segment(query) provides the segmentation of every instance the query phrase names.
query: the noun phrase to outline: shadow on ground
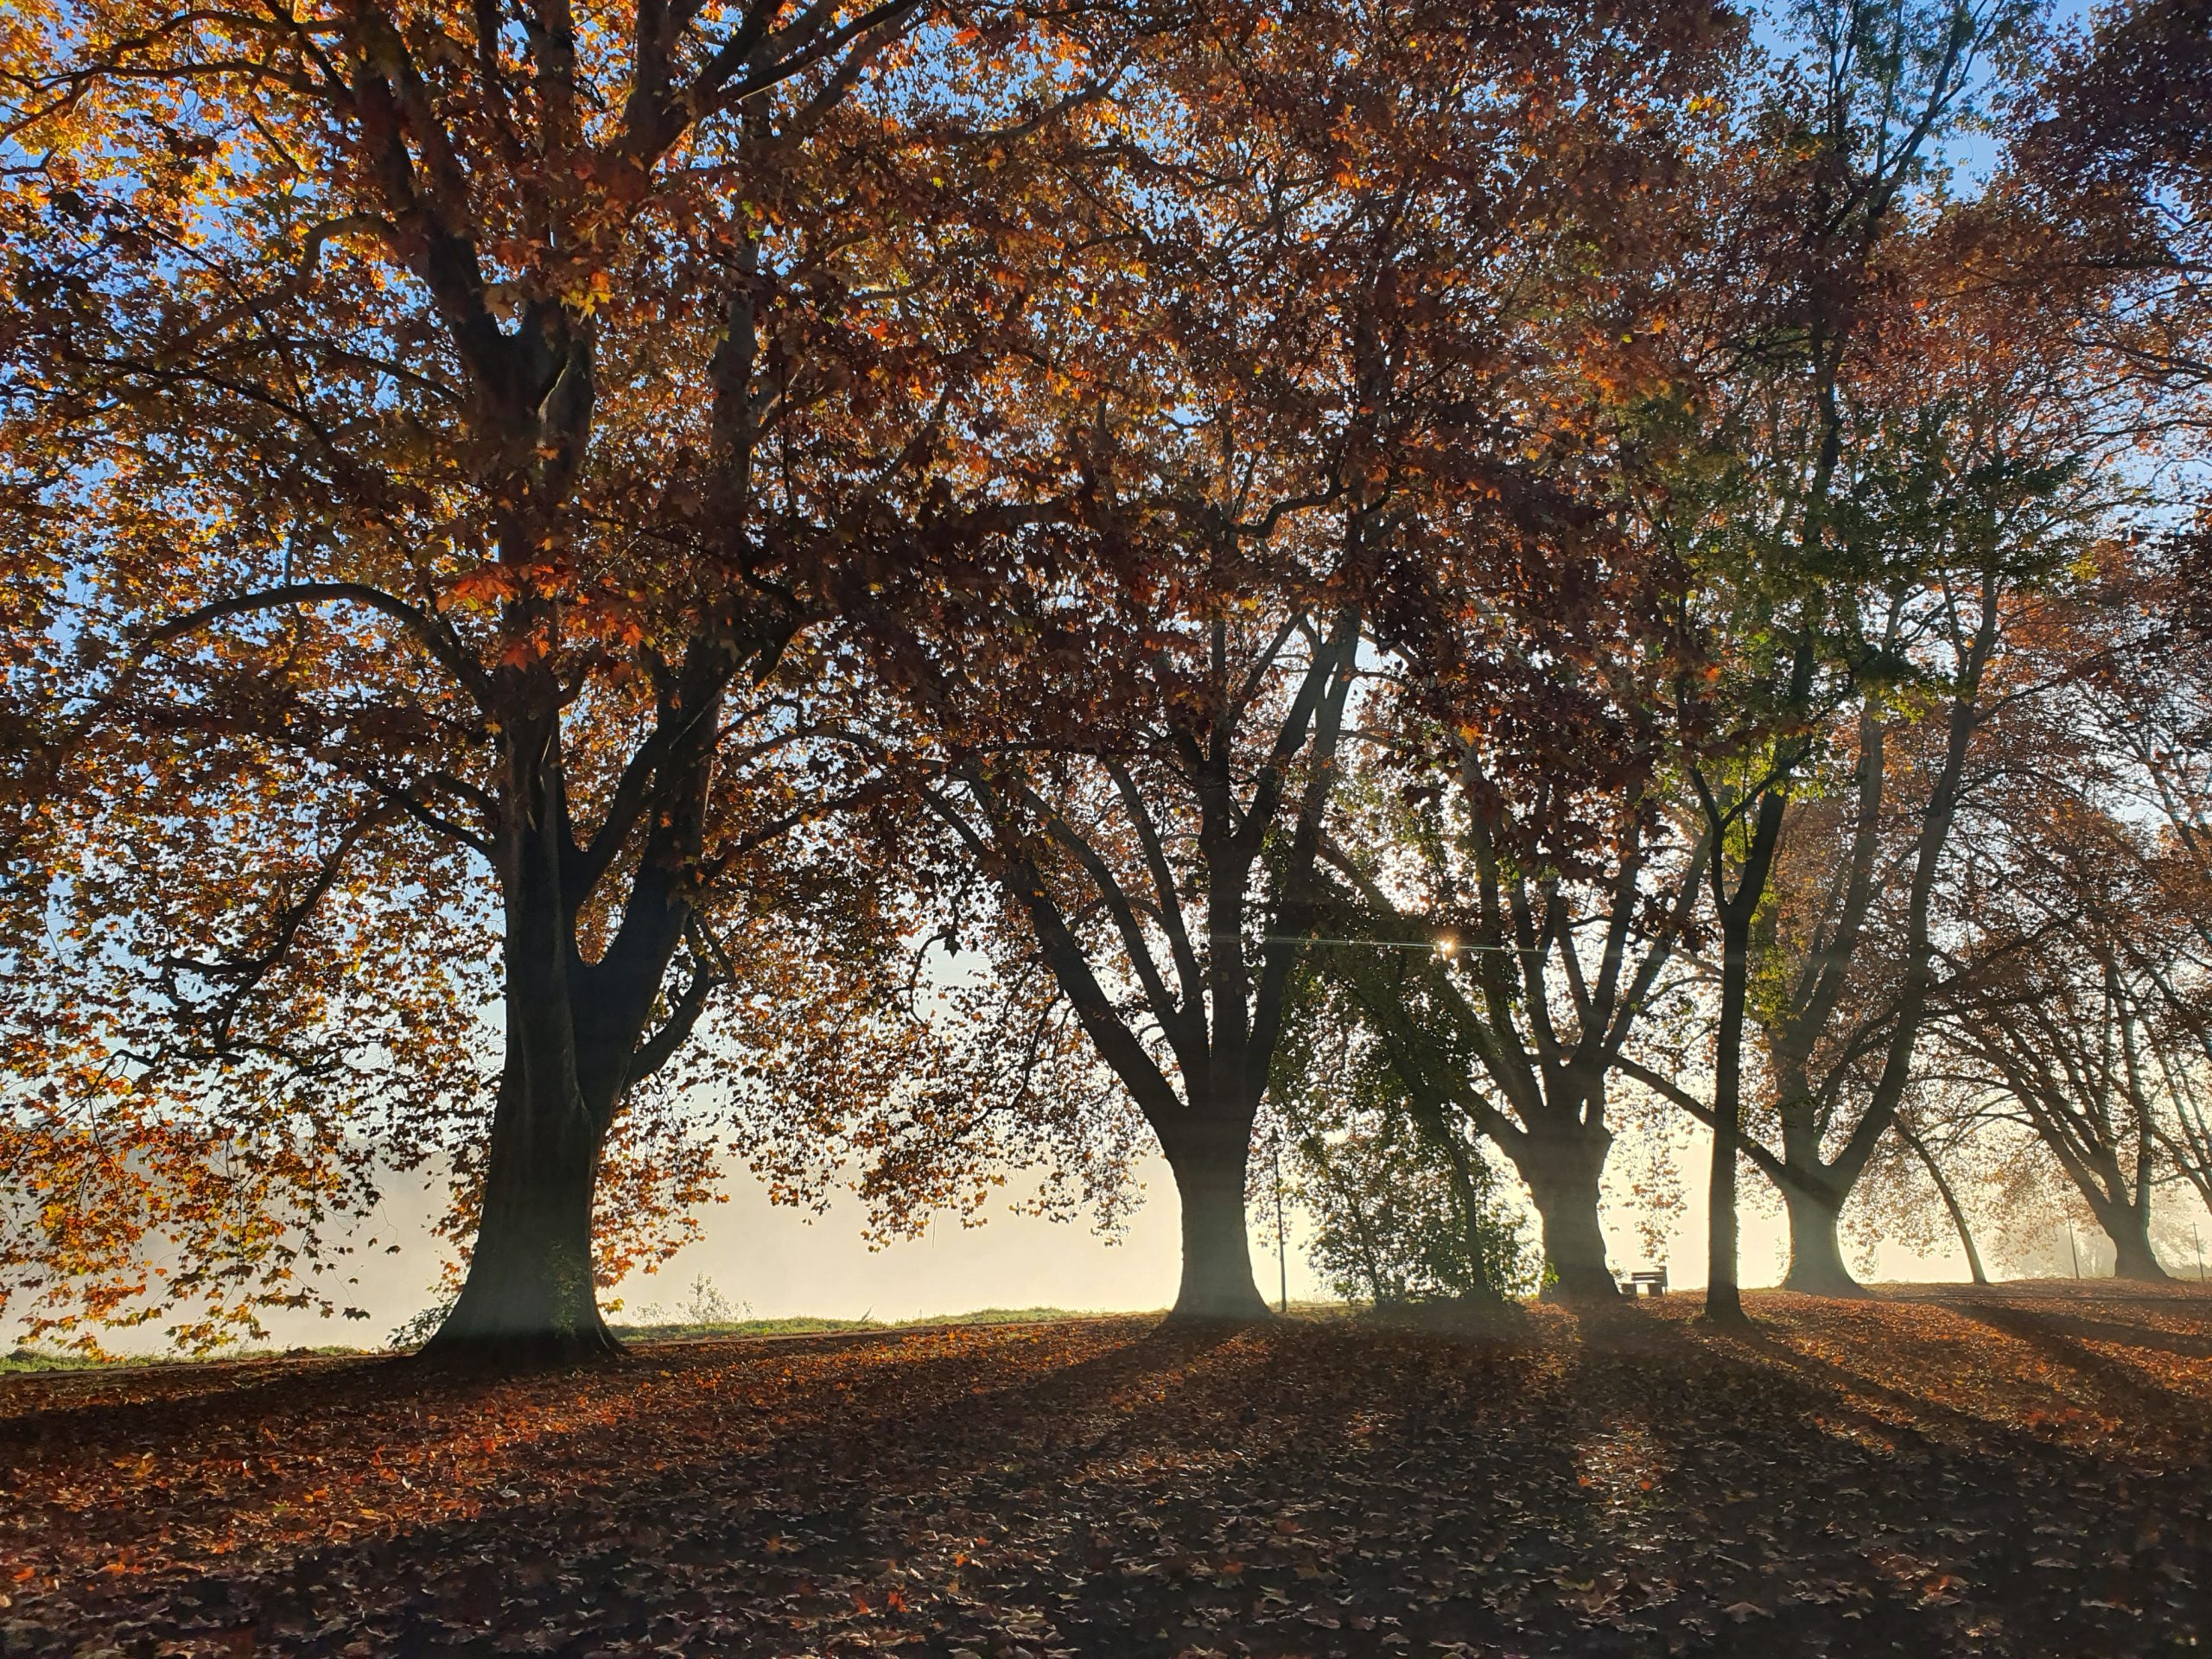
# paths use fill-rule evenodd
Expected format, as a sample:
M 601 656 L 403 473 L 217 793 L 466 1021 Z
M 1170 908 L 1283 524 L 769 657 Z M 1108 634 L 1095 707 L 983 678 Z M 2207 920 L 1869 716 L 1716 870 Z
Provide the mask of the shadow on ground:
M 19 1470 L 16 1503 L 0 1535 L 0 1638 L 12 1652 L 438 1652 L 1081 1655 L 1928 1654 L 2119 1655 L 2196 1651 L 2205 1620 L 2205 1432 L 2212 1402 L 2212 1297 L 1993 1293 L 1842 1302 L 1759 1296 L 1747 1338 L 1704 1332 L 1687 1297 L 1579 1319 L 1554 1310 L 1408 1327 L 1351 1320 L 1189 1333 L 1112 1319 L 820 1343 L 666 1344 L 612 1372 L 473 1384 L 362 1362 L 0 1384 L 0 1463 Z

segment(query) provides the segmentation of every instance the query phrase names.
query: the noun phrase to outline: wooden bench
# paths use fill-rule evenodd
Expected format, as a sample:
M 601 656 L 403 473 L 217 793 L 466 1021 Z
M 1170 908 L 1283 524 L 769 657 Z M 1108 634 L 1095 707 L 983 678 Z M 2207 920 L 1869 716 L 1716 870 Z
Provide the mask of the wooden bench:
M 1668 1292 L 1668 1273 L 1662 1267 L 1656 1269 L 1635 1271 L 1622 1277 L 1622 1294 L 1631 1298 L 1638 1296 L 1664 1296 Z

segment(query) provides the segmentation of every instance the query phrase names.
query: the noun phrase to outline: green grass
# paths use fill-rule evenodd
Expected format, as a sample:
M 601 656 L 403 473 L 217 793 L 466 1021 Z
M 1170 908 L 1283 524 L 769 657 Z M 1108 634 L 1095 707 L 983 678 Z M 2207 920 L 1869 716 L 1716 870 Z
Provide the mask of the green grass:
M 882 1321 L 869 1318 L 842 1319 L 803 1316 L 696 1324 L 681 1322 L 636 1325 L 616 1323 L 611 1327 L 626 1341 L 681 1340 L 715 1338 L 772 1337 L 861 1333 L 944 1325 L 991 1325 L 1082 1318 L 1084 1313 L 1051 1306 L 1016 1309 L 995 1308 L 902 1321 Z
M 92 1369 L 112 1362 L 75 1353 L 54 1352 L 19 1346 L 11 1352 L 0 1356 L 0 1375 Z
M 782 1337 L 877 1332 L 941 1325 L 995 1325 L 1089 1317 L 1080 1312 L 1052 1307 L 995 1308 L 909 1320 L 843 1319 L 804 1316 L 698 1324 L 680 1322 L 635 1325 L 614 1323 L 612 1327 L 624 1340 L 634 1342 L 758 1337 Z M 139 1366 L 264 1360 L 306 1355 L 359 1357 L 389 1351 L 339 1345 L 284 1349 L 239 1345 L 200 1354 L 141 1354 L 94 1355 L 21 1346 L 0 1356 L 0 1376 L 93 1370 L 121 1365 Z
M 102 1369 L 122 1366 L 170 1365 L 264 1360 L 305 1356 L 362 1357 L 379 1351 L 334 1344 L 284 1349 L 238 1345 L 200 1353 L 112 1354 L 54 1351 L 21 1346 L 0 1357 L 0 1376 Z

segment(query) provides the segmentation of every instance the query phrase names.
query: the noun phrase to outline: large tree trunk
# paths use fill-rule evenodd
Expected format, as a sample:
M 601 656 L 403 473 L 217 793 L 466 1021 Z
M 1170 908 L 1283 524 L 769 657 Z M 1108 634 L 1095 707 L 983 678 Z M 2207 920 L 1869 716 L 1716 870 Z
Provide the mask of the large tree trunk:
M 1210 1125 L 1206 1133 L 1179 1136 L 1168 1156 L 1181 1205 L 1182 1270 L 1179 1291 L 1169 1318 L 1179 1320 L 1262 1319 L 1270 1313 L 1257 1288 L 1252 1267 L 1245 1209 L 1249 1127 Z
M 1770 1172 L 1786 1205 L 1790 1249 L 1783 1288 L 1804 1294 L 1832 1297 L 1858 1297 L 1865 1294 L 1844 1262 L 1838 1236 L 1839 1220 L 1852 1184 L 1846 1169 L 1827 1164 L 1821 1154 L 1826 1123 L 1816 1105 L 1807 1054 L 1810 1040 L 1804 1025 L 1769 1033 L 1765 1046 L 1782 1131 L 1783 1172 Z M 1801 1175 L 1821 1190 L 1816 1193 L 1785 1178 L 1785 1173 Z M 1806 1012 L 1819 1014 L 1817 1002 Z
M 1619 1294 L 1608 1264 L 1599 1219 L 1599 1176 L 1609 1137 L 1601 1129 L 1590 1137 L 1591 1145 L 1529 1143 L 1519 1166 L 1540 1217 L 1547 1273 L 1542 1298 L 1571 1305 L 1587 1305 L 1611 1300 Z
M 1844 1262 L 1838 1236 L 1841 1199 L 1828 1203 L 1784 1182 L 1781 1186 L 1788 1213 L 1791 1261 L 1782 1287 L 1796 1292 L 1829 1297 L 1862 1297 L 1866 1294 Z
M 461 1296 L 424 1351 L 425 1357 L 518 1367 L 584 1362 L 621 1351 L 597 1306 L 592 1269 L 591 1219 L 601 1135 L 579 1096 L 532 1090 L 526 1080 L 530 1068 L 510 1066 L 495 1114 L 477 1237 Z
M 535 831 L 516 835 L 505 887 L 504 1066 L 488 1147 L 478 1231 L 462 1294 L 424 1351 L 424 1357 L 512 1368 L 574 1363 L 614 1355 L 621 1349 L 599 1313 L 593 1274 L 592 1216 L 600 1155 L 629 1052 L 625 1031 L 600 1029 L 580 1041 L 575 997 L 588 970 L 575 952 L 570 914 L 562 892 L 556 840 Z M 603 996 L 593 1026 L 606 1025 Z
M 2113 1205 L 2099 1216 L 2101 1225 L 2115 1244 L 2115 1278 L 2141 1282 L 2171 1282 L 2171 1277 L 2158 1262 L 2148 1236 L 2149 1217 L 2147 1209 Z

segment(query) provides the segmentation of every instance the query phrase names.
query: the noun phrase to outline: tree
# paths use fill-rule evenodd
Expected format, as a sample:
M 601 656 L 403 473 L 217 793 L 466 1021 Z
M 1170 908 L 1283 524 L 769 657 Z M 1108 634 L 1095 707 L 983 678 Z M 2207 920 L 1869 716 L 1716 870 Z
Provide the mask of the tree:
M 1143 305 L 1098 321 L 1093 369 L 1066 420 L 1092 435 L 1081 535 L 1027 543 L 1038 571 L 916 647 L 925 666 L 902 671 L 944 745 L 932 804 L 998 890 L 1161 1143 L 1184 1202 L 1183 1314 L 1257 1315 L 1242 1211 L 1251 1128 L 1270 1073 L 1300 945 L 1314 924 L 1325 823 L 1369 618 L 1390 604 L 1401 577 L 1452 535 L 1466 561 L 1522 570 L 1559 502 L 1524 457 L 1550 431 L 1536 324 L 1555 297 L 1604 285 L 1590 268 L 1611 250 L 1621 181 L 1672 152 L 1674 136 L 1656 113 L 1722 31 L 1703 13 L 1650 27 L 1600 13 L 1565 31 L 1513 10 L 1412 4 L 1353 15 L 1262 8 L 1238 31 L 1198 35 L 1161 73 L 1169 94 L 1128 156 L 1129 192 L 1100 206 L 1096 238 L 1129 248 L 1147 275 Z M 1598 319 L 1575 315 L 1553 343 L 1571 359 Z
M 2146 906 L 2117 938 L 2139 995 L 2164 1111 L 2158 1130 L 2161 1154 L 2170 1167 L 2212 1206 L 2212 1117 L 2208 1117 L 2207 1082 L 2212 1076 L 2212 654 L 2201 628 L 2175 620 L 2190 616 L 2196 548 L 2170 542 L 2132 548 L 2108 563 L 2089 600 L 2053 630 L 2081 671 L 2069 681 L 2120 816 L 2153 830 L 2129 844 Z
M 1713 852 L 1705 868 L 1718 940 L 1713 1090 L 1707 1317 L 1738 1324 L 1737 1180 L 1743 1145 L 1746 1030 L 1756 922 L 1766 900 L 1792 791 L 1818 758 L 1833 716 L 1849 701 L 1861 618 L 1851 599 L 1847 458 L 1862 430 L 1855 385 L 1877 367 L 1883 296 L 1914 191 L 1926 183 L 1936 147 L 1967 107 L 1981 54 L 2018 31 L 2027 9 L 2009 0 L 1932 7 L 1838 1 L 1796 7 L 1805 55 L 1784 67 L 1751 117 L 1761 141 L 1743 153 L 1772 160 L 1717 169 L 1714 263 L 1737 277 L 1714 288 L 1715 310 L 1683 334 L 1688 400 L 1655 405 L 1647 435 L 1645 507 L 1653 534 L 1677 550 L 1689 569 L 1675 699 L 1684 774 Z
M 2107 961 L 2062 975 L 2023 964 L 1985 988 L 1951 1024 L 1959 1063 L 1978 1068 L 1996 1093 L 1985 1097 L 1985 1115 L 2016 1115 L 2052 1153 L 2115 1246 L 2118 1277 L 2165 1280 L 2150 1242 L 2150 1207 L 2156 1178 L 2158 1105 L 2140 1015 L 2116 966 Z
M 1542 1223 L 1546 1294 L 1573 1301 L 1605 1300 L 1616 1294 L 1599 1218 L 1599 1183 L 1611 1139 L 1606 1098 L 1616 1071 L 1643 1070 L 1626 1052 L 1641 1021 L 1668 994 L 1663 977 L 1696 905 L 1706 848 L 1681 842 L 1659 810 L 1655 765 L 1660 736 L 1649 702 L 1621 692 L 1636 683 L 1633 636 L 1628 650 L 1534 652 L 1535 661 L 1579 660 L 1590 671 L 1567 686 L 1548 671 L 1541 728 L 1493 718 L 1446 740 L 1410 713 L 1395 727 L 1408 770 L 1376 769 L 1332 830 L 1328 860 L 1340 894 L 1332 927 L 1356 943 L 1322 953 L 1321 967 L 1366 1020 L 1395 1083 L 1427 1121 L 1466 1124 L 1497 1146 L 1526 1181 Z M 1636 613 L 1635 595 L 1590 583 L 1592 613 L 1618 620 Z M 1449 769 L 1439 779 L 1423 761 L 1440 751 Z M 1541 781 L 1518 774 L 1539 755 Z
M 1356 613 L 1319 626 L 1297 612 L 1232 620 L 1233 587 L 1212 616 L 1140 612 L 1147 652 L 1160 680 L 1145 705 L 1118 686 L 1107 704 L 1071 702 L 1066 685 L 1035 688 L 1046 736 L 1019 725 L 949 759 L 942 781 L 924 786 L 935 810 L 1007 902 L 1001 925 L 1026 931 L 1082 1027 L 1153 1128 L 1174 1173 L 1182 1205 L 1183 1273 L 1174 1312 L 1183 1318 L 1255 1317 L 1266 1312 L 1252 1277 L 1243 1209 L 1250 1134 L 1281 1024 L 1287 975 L 1357 645 Z M 1133 640 L 1095 640 L 1082 654 L 1129 652 Z M 1167 939 L 1169 967 L 1156 962 L 1147 921 Z M 1060 721 L 1071 719 L 1090 749 L 1074 750 Z M 1074 656 L 1065 633 L 1039 642 Z M 1291 843 L 1273 860 L 1262 856 L 1277 836 Z
M 2005 169 L 1993 192 L 1993 215 L 2012 222 L 1993 226 L 1993 242 L 2005 251 L 1990 275 L 2010 305 L 2026 311 L 2056 306 L 2099 368 L 2099 400 L 2115 431 L 2197 442 L 2207 428 L 2204 394 L 2212 385 L 2211 316 L 2200 278 L 2212 230 L 2212 37 L 2197 0 L 2131 0 L 2099 10 L 2086 25 L 2039 40 L 2038 71 L 2012 111 Z
M 1968 1262 L 1970 1282 L 1979 1286 L 1989 1283 L 1965 1207 L 1953 1179 L 1947 1173 L 1940 1153 L 1907 1113 L 1901 1113 L 1896 1125 L 1898 1138 L 1926 1172 Z
M 766 976 L 774 912 L 817 893 L 855 945 L 881 928 L 823 877 L 858 850 L 824 825 L 870 798 L 874 762 L 823 735 L 855 659 L 822 631 L 898 569 L 994 529 L 1021 505 L 966 435 L 1029 332 L 1020 147 L 1119 70 L 1109 26 L 1090 42 L 993 12 L 955 18 L 907 0 L 851 10 L 785 4 L 369 8 L 217 14 L 114 0 L 16 35 L 6 79 L 10 173 L 4 424 L 11 730 L 25 741 L 8 853 L 14 915 L 5 966 L 23 993 L 8 1158 L 48 1161 L 48 1192 L 91 1194 L 65 1160 L 102 1157 L 109 1188 L 194 1182 L 260 1243 L 227 1264 L 285 1298 L 327 1211 L 359 1206 L 377 1159 L 480 1149 L 467 1282 L 434 1347 L 518 1357 L 588 1356 L 613 1347 L 593 1295 L 593 1198 L 624 1156 L 625 1113 L 736 978 Z M 48 1282 L 79 1268 L 102 1217 L 74 1211 L 10 1231 L 11 1264 Z M 470 1004 L 489 992 L 500 1009 L 499 1083 L 487 1129 L 475 1116 Z M 695 1158 L 630 1188 L 647 1218 L 696 1193 Z M 217 1173 L 251 1139 L 230 1114 L 249 1098 L 261 1133 L 251 1182 Z
M 1769 898 L 1752 921 L 1755 986 L 1748 1000 L 1765 1062 L 1766 1108 L 1780 1134 L 1778 1152 L 1748 1138 L 1745 1148 L 1785 1197 L 1791 1233 L 1788 1287 L 1818 1294 L 1856 1294 L 1836 1241 L 1840 1213 L 1897 1116 L 1916 1070 L 1922 1027 L 1940 990 L 1942 874 L 1956 826 L 1970 817 L 1976 744 L 1992 715 L 2035 677 L 2000 661 L 2006 626 L 2069 570 L 2109 505 L 2071 440 L 2064 377 L 1955 310 L 1922 302 L 1931 346 L 1898 353 L 1904 398 L 1850 461 L 1836 515 L 1853 568 L 1834 584 L 1833 604 L 1859 607 L 1862 632 L 1851 671 L 1858 704 L 1849 738 L 1827 738 L 1827 765 L 1808 770 L 1785 814 Z
M 2207 1058 L 2207 936 L 2202 829 L 2207 773 L 2202 641 L 2176 622 L 2188 550 L 2171 540 L 2133 537 L 2107 545 L 2078 589 L 2038 608 L 2019 644 L 2043 689 L 2006 711 L 2015 761 L 1976 847 L 1961 938 L 1968 976 L 1952 1028 L 1952 1064 L 1982 1084 L 1981 1110 L 2005 1115 L 2039 1136 L 2115 1247 L 2122 1274 L 2153 1276 L 2147 1210 L 2158 1186 L 2179 1182 L 2206 1193 L 2202 1090 Z
M 1389 1041 L 1372 1028 L 1344 977 L 1309 968 L 1298 986 L 1269 1099 L 1281 1133 L 1292 1141 L 1299 1178 L 1293 1192 L 1316 1226 L 1309 1254 L 1327 1283 L 1341 1295 L 1382 1306 L 1439 1300 L 1490 1304 L 1538 1285 L 1541 1275 L 1497 1191 L 1497 1177 L 1458 1121 L 1408 1090 Z M 1318 960 L 1373 956 L 1361 943 L 1317 947 Z

